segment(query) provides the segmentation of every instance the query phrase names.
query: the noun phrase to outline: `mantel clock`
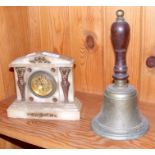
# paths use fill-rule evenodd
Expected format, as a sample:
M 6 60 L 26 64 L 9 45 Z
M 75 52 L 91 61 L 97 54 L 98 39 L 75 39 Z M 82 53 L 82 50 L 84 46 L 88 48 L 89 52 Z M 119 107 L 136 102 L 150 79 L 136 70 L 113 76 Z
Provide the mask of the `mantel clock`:
M 9 65 L 14 68 L 16 88 L 17 99 L 13 103 L 7 110 L 8 117 L 19 118 L 25 118 L 46 119 L 50 119 L 73 120 L 80 120 L 80 102 L 76 97 L 75 99 L 74 95 L 73 72 L 72 72 L 74 61 L 72 58 L 67 57 L 53 53 L 43 52 L 39 53 L 32 53 L 22 57 L 18 58 Z

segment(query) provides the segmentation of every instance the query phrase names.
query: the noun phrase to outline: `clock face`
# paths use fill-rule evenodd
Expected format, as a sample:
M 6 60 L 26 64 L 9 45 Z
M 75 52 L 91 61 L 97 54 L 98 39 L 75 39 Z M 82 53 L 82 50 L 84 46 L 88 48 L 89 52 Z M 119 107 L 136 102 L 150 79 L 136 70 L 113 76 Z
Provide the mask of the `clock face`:
M 30 89 L 34 95 L 41 97 L 48 97 L 54 94 L 56 90 L 56 82 L 54 78 L 48 73 L 43 71 L 38 71 L 34 73 L 30 76 L 29 83 L 29 85 Z

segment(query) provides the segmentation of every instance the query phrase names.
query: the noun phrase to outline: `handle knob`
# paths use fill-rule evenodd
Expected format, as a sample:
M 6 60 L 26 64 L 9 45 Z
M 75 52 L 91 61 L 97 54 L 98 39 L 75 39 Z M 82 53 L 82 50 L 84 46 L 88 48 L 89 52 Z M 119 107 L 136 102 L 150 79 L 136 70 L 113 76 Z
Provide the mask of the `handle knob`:
M 151 68 L 155 67 L 155 56 L 151 56 L 147 58 L 146 63 L 147 67 Z
M 128 44 L 129 44 L 130 30 L 129 24 L 125 21 L 124 16 L 124 11 L 122 10 L 117 10 L 116 13 L 116 17 L 117 15 L 116 21 L 112 24 L 111 29 L 111 39 L 114 50 L 115 56 L 115 61 L 114 72 L 113 76 L 114 80 L 124 80 L 128 78 L 127 70 L 126 59 L 126 55 Z

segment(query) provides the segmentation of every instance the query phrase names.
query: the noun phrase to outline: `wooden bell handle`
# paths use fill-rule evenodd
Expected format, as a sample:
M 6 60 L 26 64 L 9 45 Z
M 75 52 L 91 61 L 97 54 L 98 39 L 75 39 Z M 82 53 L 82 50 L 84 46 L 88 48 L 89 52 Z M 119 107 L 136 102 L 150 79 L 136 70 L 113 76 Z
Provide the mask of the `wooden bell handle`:
M 116 13 L 116 17 L 117 15 L 116 21 L 112 24 L 111 31 L 111 36 L 112 44 L 114 49 L 115 57 L 115 61 L 114 72 L 113 76 L 114 80 L 127 80 L 128 76 L 127 72 L 126 57 L 127 48 L 129 43 L 130 28 L 128 23 L 125 21 L 124 16 L 124 11 L 122 10 L 117 10 Z

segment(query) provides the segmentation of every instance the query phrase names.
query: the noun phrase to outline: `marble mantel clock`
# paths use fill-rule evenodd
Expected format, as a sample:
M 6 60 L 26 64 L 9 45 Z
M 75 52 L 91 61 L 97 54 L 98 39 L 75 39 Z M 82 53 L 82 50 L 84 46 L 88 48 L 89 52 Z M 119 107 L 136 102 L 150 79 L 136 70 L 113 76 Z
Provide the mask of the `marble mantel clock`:
M 11 63 L 9 67 L 13 67 L 14 68 L 16 88 L 17 99 L 13 102 L 7 110 L 8 117 L 19 118 L 26 118 L 43 119 L 76 120 L 80 120 L 80 102 L 76 97 L 75 99 L 74 94 L 73 71 L 72 73 L 73 68 L 74 60 L 71 58 L 56 54 L 54 53 L 43 52 L 39 53 L 32 53 L 22 57 L 18 58 Z

